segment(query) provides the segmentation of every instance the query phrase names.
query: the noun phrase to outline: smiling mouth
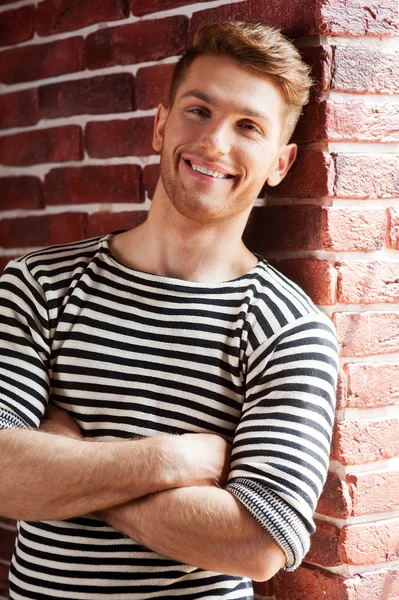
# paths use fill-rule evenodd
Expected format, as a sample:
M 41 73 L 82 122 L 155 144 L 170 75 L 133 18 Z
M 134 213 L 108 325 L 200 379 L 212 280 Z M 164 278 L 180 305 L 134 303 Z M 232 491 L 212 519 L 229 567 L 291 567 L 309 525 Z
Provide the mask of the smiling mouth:
M 228 179 L 233 178 L 233 175 L 228 174 L 224 174 L 220 172 L 208 169 L 200 165 L 194 163 L 189 160 L 185 159 L 184 159 L 186 163 L 187 164 L 195 171 L 197 171 L 208 176 L 219 179 Z

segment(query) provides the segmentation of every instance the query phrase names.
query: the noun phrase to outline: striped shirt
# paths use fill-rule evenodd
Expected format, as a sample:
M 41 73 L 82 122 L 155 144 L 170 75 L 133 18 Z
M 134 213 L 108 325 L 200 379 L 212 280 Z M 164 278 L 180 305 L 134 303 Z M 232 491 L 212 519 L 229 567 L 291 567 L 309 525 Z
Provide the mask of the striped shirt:
M 195 283 L 133 270 L 118 262 L 109 250 L 110 235 L 35 252 L 10 263 L 0 281 L 1 324 L 0 343 L 0 428 L 38 428 L 50 398 L 74 417 L 88 438 L 107 439 L 202 432 L 218 434 L 232 443 L 232 462 L 227 487 L 285 551 L 287 571 L 297 568 L 307 550 L 314 527 L 312 516 L 327 473 L 334 410 L 338 347 L 330 320 L 317 309 L 303 292 L 261 258 L 252 271 L 234 280 L 221 283 Z M 64 521 L 20 522 L 10 573 L 11 599 L 64 599 L 97 600 L 112 596 L 114 600 L 162 598 L 170 595 L 195 599 L 206 598 L 248 599 L 254 597 L 250 579 L 210 572 L 169 559 L 140 545 L 101 522 L 82 516 Z

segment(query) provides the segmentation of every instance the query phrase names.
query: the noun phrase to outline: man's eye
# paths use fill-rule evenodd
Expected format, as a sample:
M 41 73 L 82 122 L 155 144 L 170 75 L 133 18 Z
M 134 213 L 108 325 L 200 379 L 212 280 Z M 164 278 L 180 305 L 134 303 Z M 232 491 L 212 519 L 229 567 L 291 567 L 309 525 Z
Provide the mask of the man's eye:
M 258 128 L 254 124 L 250 123 L 242 123 L 241 126 L 245 129 L 249 130 L 250 131 L 258 132 Z
M 206 110 L 199 108 L 192 108 L 194 109 L 189 109 L 188 113 L 189 112 L 200 116 L 208 116 L 208 112 Z

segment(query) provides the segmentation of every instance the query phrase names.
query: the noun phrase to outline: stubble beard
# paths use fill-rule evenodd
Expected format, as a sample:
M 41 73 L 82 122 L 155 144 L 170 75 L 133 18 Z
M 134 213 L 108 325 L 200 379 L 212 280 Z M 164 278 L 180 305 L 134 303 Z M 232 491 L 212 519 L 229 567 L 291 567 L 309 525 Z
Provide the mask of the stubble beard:
M 181 159 L 181 154 L 177 156 L 176 168 L 171 159 L 167 157 L 163 147 L 161 151 L 160 172 L 160 176 L 165 193 L 171 206 L 184 218 L 202 225 L 210 225 L 221 226 L 229 220 L 237 217 L 240 212 L 242 212 L 245 199 L 239 196 L 229 201 L 228 194 L 222 202 L 222 206 L 217 207 L 219 200 L 216 196 L 209 195 L 204 203 L 204 194 L 196 193 L 193 191 L 189 192 L 184 189 L 178 177 L 177 172 Z M 234 203 L 237 207 L 241 206 L 241 210 L 232 211 L 231 203 Z

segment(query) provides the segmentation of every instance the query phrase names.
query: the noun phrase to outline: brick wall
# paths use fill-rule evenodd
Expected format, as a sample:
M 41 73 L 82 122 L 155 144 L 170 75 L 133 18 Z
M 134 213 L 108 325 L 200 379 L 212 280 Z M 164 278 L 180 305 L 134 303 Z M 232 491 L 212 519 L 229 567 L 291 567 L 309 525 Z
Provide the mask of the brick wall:
M 151 130 L 156 104 L 165 99 L 172 65 L 199 23 L 218 18 L 239 18 L 265 21 L 295 39 L 318 82 L 294 136 L 300 148 L 298 161 L 285 181 L 258 200 L 245 235 L 249 247 L 276 262 L 281 270 L 298 282 L 336 323 L 341 349 L 341 367 L 336 424 L 329 476 L 317 510 L 317 530 L 304 565 L 293 574 L 281 573 L 271 582 L 257 586 L 258 596 L 286 600 L 398 600 L 399 596 L 399 186 L 399 41 L 397 0 L 372 0 L 365 5 L 359 0 L 246 0 L 234 3 L 223 0 L 99 0 L 62 0 L 20 1 L 0 0 L 0 262 L 3 267 L 11 257 L 54 243 L 62 243 L 136 225 L 145 219 L 158 174 L 158 158 L 151 149 Z M 0 523 L 0 597 L 6 597 L 6 579 L 14 526 L 5 520 Z

